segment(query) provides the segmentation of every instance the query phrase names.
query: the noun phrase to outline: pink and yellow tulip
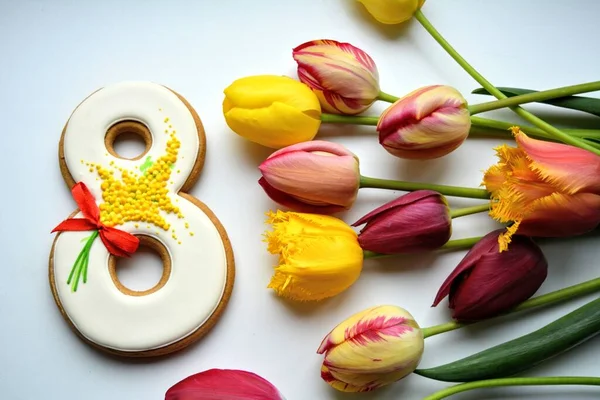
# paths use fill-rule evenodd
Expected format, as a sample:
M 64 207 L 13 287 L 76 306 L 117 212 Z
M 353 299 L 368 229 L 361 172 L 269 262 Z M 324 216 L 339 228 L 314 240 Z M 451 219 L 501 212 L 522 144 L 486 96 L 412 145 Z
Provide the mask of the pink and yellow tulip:
M 451 152 L 461 145 L 468 136 L 471 124 L 470 115 L 466 101 L 457 90 L 448 86 L 433 85 L 421 88 L 410 93 L 397 101 L 382 113 L 377 126 L 380 144 L 390 153 L 398 157 L 410 159 L 431 159 L 443 156 Z
M 363 252 L 358 242 L 356 232 L 343 221 L 330 216 L 277 211 L 268 213 L 268 222 L 274 228 L 265 234 L 269 253 L 279 255 L 279 263 L 268 287 L 273 289 L 279 296 L 300 301 L 316 301 L 337 295 L 350 287 L 358 278 L 361 272 L 363 263 Z
M 166 392 L 165 400 L 281 400 L 285 400 L 279 391 L 270 382 L 255 374 L 247 371 L 237 370 L 211 369 L 190 376 L 174 385 Z
M 419 326 L 410 313 L 401 308 L 389 305 L 373 307 L 353 315 L 333 329 L 323 340 L 317 352 L 325 355 L 321 370 L 321 377 L 330 385 L 339 391 L 348 392 L 361 392 L 370 391 L 399 380 L 414 371 L 420 362 L 424 347 L 424 336 Z
M 290 146 L 275 152 L 258 167 L 263 175 L 259 182 L 268 196 L 273 200 L 283 206 L 302 212 L 322 213 L 327 214 L 345 210 L 351 207 L 355 200 L 359 189 L 359 159 L 344 147 L 334 143 L 323 141 L 311 141 Z
M 600 158 L 591 152 L 568 145 L 531 139 L 516 126 L 513 130 L 518 147 L 501 146 L 496 149 L 499 163 L 489 168 L 484 175 L 484 183 L 492 198 L 490 216 L 502 223 L 513 223 L 504 234 L 499 237 L 501 251 L 506 250 L 514 233 L 530 236 L 547 237 L 563 237 L 583 234 L 596 228 L 600 222 Z
M 398 24 L 409 20 L 417 10 L 421 8 L 425 2 L 425 0 L 358 0 L 376 20 L 384 24 Z
M 546 279 L 548 264 L 541 250 L 530 238 L 518 235 L 513 238 L 513 242 L 508 251 L 499 252 L 498 236 L 504 231 L 498 230 L 488 234 L 476 243 L 445 281 L 439 290 L 432 306 L 437 306 L 444 297 L 449 296 L 449 307 L 453 310 L 452 318 L 462 321 L 475 321 L 493 317 L 510 310 L 529 298 L 535 293 Z
M 358 114 L 369 108 L 376 99 L 380 92 L 378 71 L 373 59 L 362 50 L 348 43 L 344 43 L 333 40 L 314 40 L 300 45 L 293 50 L 293 57 L 298 65 L 298 76 L 300 80 L 311 88 L 317 96 L 324 111 L 339 114 Z
M 419 190 L 402 196 L 372 211 L 353 224 L 354 227 L 366 224 L 358 236 L 359 243 L 363 249 L 383 254 L 412 253 L 433 250 L 442 246 L 450 239 L 452 228 L 449 208 L 445 197 L 435 191 L 425 190 Z
M 237 80 L 224 90 L 225 98 L 222 106 L 225 119 L 228 126 L 237 134 L 249 140 L 270 148 L 280 148 L 293 144 L 312 140 L 317 133 L 320 126 L 321 108 L 317 96 L 304 84 L 288 77 L 282 76 L 261 75 L 245 77 Z

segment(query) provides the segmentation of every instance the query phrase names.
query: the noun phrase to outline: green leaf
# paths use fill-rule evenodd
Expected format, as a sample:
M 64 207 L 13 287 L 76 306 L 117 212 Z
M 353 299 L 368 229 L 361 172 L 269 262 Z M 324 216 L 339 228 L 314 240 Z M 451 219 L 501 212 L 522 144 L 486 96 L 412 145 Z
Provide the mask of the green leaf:
M 600 99 L 596 98 L 581 96 L 566 96 L 549 100 L 543 101 L 541 103 L 547 104 L 563 108 L 571 109 L 592 114 L 600 117 Z M 519 95 L 537 92 L 537 91 L 528 89 L 505 87 L 497 87 L 501 92 L 508 97 L 513 97 Z M 479 88 L 472 91 L 473 94 L 480 94 L 489 95 L 489 92 L 483 88 Z

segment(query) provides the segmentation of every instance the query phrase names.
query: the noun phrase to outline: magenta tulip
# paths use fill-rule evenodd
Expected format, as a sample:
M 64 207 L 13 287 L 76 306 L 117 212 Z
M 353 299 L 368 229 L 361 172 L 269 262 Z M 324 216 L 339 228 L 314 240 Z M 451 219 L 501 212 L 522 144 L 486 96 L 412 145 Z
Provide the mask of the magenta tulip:
M 425 190 L 419 190 L 402 196 L 372 211 L 353 224 L 354 227 L 366 224 L 357 237 L 362 249 L 384 254 L 411 253 L 433 250 L 443 246 L 449 239 L 451 235 L 451 224 L 450 211 L 445 197 L 435 191 Z
M 259 376 L 250 372 L 239 370 L 232 370 L 212 369 L 191 376 L 179 382 L 173 386 L 166 392 L 165 400 L 285 400 L 281 394 L 271 383 Z
M 500 252 L 498 238 L 504 231 L 498 230 L 490 233 L 483 237 L 467 254 L 441 286 L 434 301 L 433 306 L 437 306 L 444 297 L 449 296 L 449 306 L 453 311 L 452 318 L 462 321 L 475 321 L 496 316 L 515 307 L 532 296 L 546 279 L 547 273 L 547 261 L 541 250 L 530 238 L 519 235 L 513 236 L 511 245 L 507 251 Z
M 351 207 L 356 198 L 359 187 L 359 162 L 357 157 L 341 145 L 324 141 L 310 141 L 289 146 L 273 153 L 270 157 L 261 164 L 259 168 L 263 176 L 258 182 L 273 201 L 298 212 L 327 214 L 342 211 Z

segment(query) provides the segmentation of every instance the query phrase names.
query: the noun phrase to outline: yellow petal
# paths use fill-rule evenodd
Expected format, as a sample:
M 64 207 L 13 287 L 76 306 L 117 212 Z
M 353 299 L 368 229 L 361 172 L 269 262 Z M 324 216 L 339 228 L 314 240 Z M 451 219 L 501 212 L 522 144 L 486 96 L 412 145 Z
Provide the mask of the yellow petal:
M 376 20 L 384 24 L 398 24 L 410 19 L 416 11 L 418 9 L 424 4 L 425 0 L 358 0 Z

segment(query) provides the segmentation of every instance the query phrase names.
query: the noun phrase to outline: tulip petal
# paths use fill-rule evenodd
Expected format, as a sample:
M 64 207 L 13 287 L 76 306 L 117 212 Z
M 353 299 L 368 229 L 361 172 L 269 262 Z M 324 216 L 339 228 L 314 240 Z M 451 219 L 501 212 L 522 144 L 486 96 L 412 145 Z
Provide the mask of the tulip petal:
M 398 24 L 406 21 L 412 18 L 413 14 L 424 4 L 425 0 L 358 0 L 376 20 L 384 24 Z
M 547 262 L 541 250 L 537 246 L 533 245 L 530 239 L 524 236 L 514 236 L 509 251 L 503 252 L 492 251 L 482 255 L 477 262 L 477 267 L 470 271 L 468 278 L 453 287 L 450 295 L 453 300 L 453 318 L 462 321 L 475 321 L 495 316 L 511 309 L 531 297 L 539 288 L 547 276 Z
M 461 280 L 463 275 L 470 273 L 470 272 L 483 255 L 491 252 L 498 253 L 498 235 L 504 230 L 497 230 L 487 234 L 472 247 L 453 271 L 442 284 L 433 302 L 432 307 L 437 306 L 445 297 L 449 295 L 453 285 Z
M 270 199 L 281 206 L 298 212 L 320 214 L 332 214 L 344 211 L 348 208 L 347 207 L 326 204 L 322 205 L 313 204 L 309 204 L 274 188 L 264 178 L 260 178 L 258 182 Z
M 579 235 L 586 233 L 596 228 L 600 223 L 600 196 L 595 194 L 587 193 L 581 193 L 570 195 L 558 193 L 538 199 L 532 206 L 532 211 L 524 216 L 516 233 L 529 236 L 546 237 L 563 237 Z
M 271 383 L 259 376 L 250 372 L 239 370 L 230 370 L 212 369 L 191 376 L 179 382 L 173 386 L 166 392 L 165 400 L 279 400 L 283 400 L 283 396 L 279 392 Z
M 385 212 L 398 207 L 414 203 L 429 197 L 440 197 L 440 193 L 430 190 L 416 190 L 418 191 L 411 192 L 401 196 L 396 199 L 385 204 L 373 210 L 364 216 L 351 225 L 356 227 L 364 224 Z
M 331 370 L 326 366 L 322 364 L 321 371 L 321 377 L 330 385 L 337 390 L 344 392 L 367 392 L 372 391 L 381 387 L 395 382 L 403 378 L 411 373 L 416 369 L 418 362 L 411 362 L 396 371 L 383 374 L 374 373 L 370 374 L 355 373 L 349 372 L 342 372 Z
M 358 157 L 341 144 L 322 140 L 312 140 L 314 141 L 298 143 L 278 150 L 272 153 L 268 158 L 273 158 L 285 154 L 300 151 L 329 153 L 338 156 L 349 156 L 354 157 L 358 162 Z
M 558 187 L 569 194 L 585 191 L 600 194 L 600 157 L 588 151 L 573 146 L 557 143 L 543 141 L 530 138 L 517 127 L 512 129 L 518 145 L 527 155 L 531 162 L 530 166 L 542 179 Z

